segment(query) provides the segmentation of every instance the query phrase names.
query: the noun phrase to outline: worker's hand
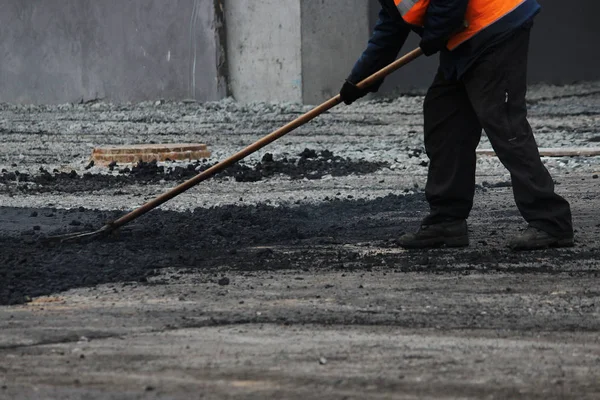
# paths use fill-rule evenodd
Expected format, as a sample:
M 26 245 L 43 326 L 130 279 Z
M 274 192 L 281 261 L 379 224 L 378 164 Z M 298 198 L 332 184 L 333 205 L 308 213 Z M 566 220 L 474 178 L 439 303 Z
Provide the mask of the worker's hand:
M 432 40 L 421 40 L 419 46 L 423 52 L 426 56 L 430 56 L 435 54 L 444 49 L 448 41 L 444 39 L 434 39 Z
M 350 105 L 358 99 L 364 97 L 369 91 L 364 89 L 360 89 L 354 84 L 349 81 L 345 81 L 345 82 L 340 91 L 340 96 L 342 100 L 346 105 Z

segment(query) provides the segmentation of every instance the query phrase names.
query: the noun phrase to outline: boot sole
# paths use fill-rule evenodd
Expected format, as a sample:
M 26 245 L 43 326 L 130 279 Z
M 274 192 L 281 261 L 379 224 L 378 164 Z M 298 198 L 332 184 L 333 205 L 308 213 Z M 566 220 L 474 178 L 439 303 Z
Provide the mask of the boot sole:
M 462 236 L 458 237 L 450 237 L 441 239 L 424 240 L 419 242 L 413 243 L 405 243 L 399 242 L 400 246 L 406 249 L 421 249 L 446 247 L 450 248 L 454 248 L 465 247 L 469 246 L 469 241 L 468 236 Z

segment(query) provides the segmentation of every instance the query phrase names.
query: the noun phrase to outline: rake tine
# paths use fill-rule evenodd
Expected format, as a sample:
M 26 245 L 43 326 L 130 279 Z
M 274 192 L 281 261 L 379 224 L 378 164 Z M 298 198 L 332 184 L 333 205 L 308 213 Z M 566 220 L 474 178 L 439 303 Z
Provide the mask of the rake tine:
M 108 235 L 113 229 L 112 229 L 111 225 L 105 225 L 100 229 L 90 232 L 77 232 L 68 234 L 49 237 L 44 240 L 45 242 L 54 243 L 71 243 L 81 241 L 94 239 L 99 237 Z

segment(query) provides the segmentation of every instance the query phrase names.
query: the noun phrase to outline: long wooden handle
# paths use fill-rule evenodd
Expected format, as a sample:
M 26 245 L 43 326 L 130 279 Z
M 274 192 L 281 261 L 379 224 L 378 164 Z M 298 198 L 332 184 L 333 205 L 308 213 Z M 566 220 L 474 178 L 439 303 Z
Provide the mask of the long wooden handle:
M 116 229 L 126 224 L 175 197 L 246 157 L 285 135 L 303 125 L 337 105 L 342 101 L 339 94 L 330 99 L 289 123 L 252 144 L 230 157 L 218 163 L 199 174 L 114 221 L 109 224 L 111 230 Z M 417 48 L 357 84 L 357 87 L 363 89 L 384 78 L 405 65 L 409 63 L 423 54 L 420 48 Z

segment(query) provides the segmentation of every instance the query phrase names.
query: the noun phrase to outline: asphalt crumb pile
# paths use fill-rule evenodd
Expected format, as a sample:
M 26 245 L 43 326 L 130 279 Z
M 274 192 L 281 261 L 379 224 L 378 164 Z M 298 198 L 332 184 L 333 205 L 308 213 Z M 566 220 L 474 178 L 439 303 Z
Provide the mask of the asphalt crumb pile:
M 46 295 L 74 288 L 106 283 L 125 282 L 144 285 L 165 283 L 160 272 L 164 267 L 177 272 L 168 279 L 198 271 L 215 271 L 215 285 L 221 278 L 219 271 L 249 271 L 331 269 L 345 271 L 367 271 L 373 268 L 385 268 L 391 271 L 437 274 L 504 273 L 545 273 L 598 274 L 594 268 L 567 271 L 565 264 L 577 262 L 584 266 L 586 262 L 600 258 L 600 251 L 597 247 L 549 250 L 542 253 L 513 253 L 504 248 L 504 232 L 513 233 L 515 225 L 513 218 L 518 215 L 516 210 L 494 215 L 495 224 L 476 226 L 471 247 L 459 250 L 445 249 L 410 252 L 398 251 L 397 238 L 405 232 L 415 230 L 427 206 L 423 193 L 405 195 L 390 195 L 373 200 L 335 199 L 323 203 L 281 207 L 265 205 L 232 205 L 195 210 L 191 212 L 154 211 L 120 230 L 112 236 L 88 243 L 49 244 L 41 240 L 48 235 L 95 229 L 123 213 L 81 209 L 68 210 L 13 208 L 0 208 L 0 283 L 0 304 L 23 303 L 36 296 Z M 586 229 L 590 237 L 597 237 L 600 227 L 580 227 L 579 236 Z
M 51 172 L 41 167 L 38 174 L 29 174 L 3 169 L 0 174 L 0 182 L 9 188 L 16 187 L 19 191 L 36 193 L 53 192 L 76 193 L 143 183 L 181 182 L 191 178 L 216 164 L 201 160 L 182 166 L 159 165 L 156 161 L 148 162 L 141 161 L 132 167 L 119 168 L 116 163 L 110 164 L 109 169 L 114 174 L 94 174 L 87 172 L 80 174 L 76 171 L 62 172 L 55 170 Z M 276 176 L 286 176 L 291 180 L 304 179 L 317 180 L 326 175 L 337 176 L 345 176 L 353 174 L 368 174 L 389 166 L 387 162 L 375 162 L 363 160 L 354 160 L 337 156 L 328 150 L 319 151 L 311 149 L 306 149 L 296 157 L 285 157 L 277 159 L 270 153 L 266 153 L 256 165 L 247 165 L 242 161 L 228 168 L 214 177 L 218 179 L 234 178 L 236 182 L 254 182 Z

